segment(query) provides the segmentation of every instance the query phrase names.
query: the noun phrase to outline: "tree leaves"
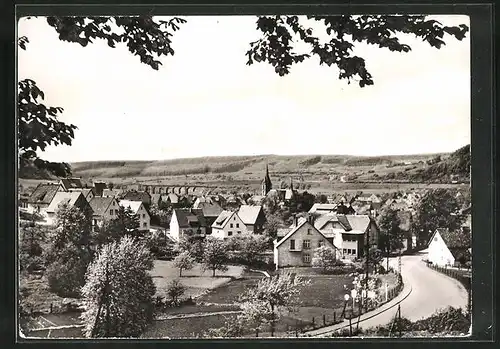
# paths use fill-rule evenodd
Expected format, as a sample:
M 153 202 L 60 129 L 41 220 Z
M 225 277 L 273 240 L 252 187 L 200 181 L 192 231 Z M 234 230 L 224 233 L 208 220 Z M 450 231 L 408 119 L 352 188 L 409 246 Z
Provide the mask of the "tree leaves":
M 247 65 L 251 65 L 255 62 L 266 62 L 272 65 L 280 76 L 288 74 L 292 65 L 301 62 L 315 55 L 319 57 L 321 63 L 330 66 L 335 65 L 339 70 L 339 79 L 346 79 L 349 84 L 351 80 L 356 79 L 361 87 L 373 85 L 373 80 L 365 65 L 365 61 L 362 57 L 352 56 L 353 42 L 363 42 L 397 52 L 409 52 L 412 47 L 399 41 L 398 34 L 411 34 L 427 42 L 432 46 L 438 49 L 445 45 L 444 34 L 448 34 L 459 40 L 463 40 L 469 29 L 463 24 L 453 27 L 444 26 L 438 21 L 426 19 L 426 16 L 410 15 L 397 16 L 391 15 L 341 15 L 339 16 L 308 16 L 306 20 L 312 20 L 321 23 L 329 38 L 327 42 L 322 42 L 313 34 L 313 30 L 302 23 L 307 21 L 297 16 L 260 16 L 257 21 L 257 29 L 261 31 L 263 35 L 261 39 L 250 43 L 250 48 L 246 54 L 248 58 Z M 295 53 L 290 43 L 295 40 L 308 44 L 310 48 L 309 52 Z
M 60 40 L 77 43 L 84 47 L 94 42 L 94 39 L 101 39 L 106 41 L 109 47 L 115 48 L 117 43 L 125 43 L 130 53 L 139 56 L 140 62 L 145 64 L 156 70 L 157 70 L 162 63 L 157 59 L 162 56 L 174 55 L 174 51 L 171 45 L 171 40 L 172 32 L 180 30 L 180 24 L 187 23 L 183 18 L 175 17 L 167 21 L 163 20 L 156 22 L 152 16 L 143 16 L 91 17 L 59 17 L 51 16 L 47 18 L 47 23 L 55 29 L 59 35 Z
M 20 155 L 20 168 L 34 165 L 40 169 L 44 169 L 53 174 L 60 176 L 65 176 L 71 173 L 69 165 L 65 163 L 60 164 L 41 160 L 37 155 L 38 150 L 44 151 L 48 145 L 58 145 L 62 144 L 71 145 L 74 137 L 74 131 L 77 127 L 71 124 L 69 125 L 62 122 L 57 119 L 58 115 L 64 111 L 59 107 L 48 107 L 40 101 L 45 98 L 43 91 L 39 89 L 35 82 L 29 78 L 18 82 L 18 118 L 19 122 L 18 135 L 18 144 Z

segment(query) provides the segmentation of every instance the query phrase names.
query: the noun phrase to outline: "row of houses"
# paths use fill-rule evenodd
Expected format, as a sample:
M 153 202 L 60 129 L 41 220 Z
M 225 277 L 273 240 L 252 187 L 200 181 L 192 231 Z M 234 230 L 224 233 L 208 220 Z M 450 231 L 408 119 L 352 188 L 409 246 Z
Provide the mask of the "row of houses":
M 242 205 L 235 211 L 223 210 L 217 203 L 198 203 L 196 208 L 178 209 L 174 209 L 170 223 L 170 236 L 177 241 L 186 236 L 196 236 L 203 237 L 209 235 L 222 240 L 238 235 L 262 234 L 266 220 L 262 206 L 256 206 Z
M 112 195 L 107 191 L 105 183 L 101 182 L 94 183 L 94 186 L 85 185 L 79 178 L 65 178 L 56 183 L 47 183 L 39 184 L 27 199 L 27 205 L 21 205 L 29 213 L 36 213 L 45 218 L 45 224 L 50 225 L 54 225 L 57 211 L 60 205 L 64 204 L 70 207 L 77 207 L 84 212 L 92 211 L 92 223 L 95 228 L 102 226 L 105 222 L 117 218 L 120 207 L 129 208 L 134 214 L 138 216 L 140 226 L 140 230 L 150 230 L 150 215 L 141 197 L 136 197 L 134 192 L 131 196 L 126 195 L 122 198 L 116 195 Z

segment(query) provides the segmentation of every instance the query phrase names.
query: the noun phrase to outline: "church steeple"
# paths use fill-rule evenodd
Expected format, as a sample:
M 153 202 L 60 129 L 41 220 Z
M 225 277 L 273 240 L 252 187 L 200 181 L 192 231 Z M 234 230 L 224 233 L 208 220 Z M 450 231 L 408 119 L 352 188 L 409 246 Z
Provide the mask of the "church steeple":
M 262 195 L 265 196 L 266 196 L 268 192 L 272 189 L 272 183 L 269 174 L 268 164 L 266 164 L 266 171 L 264 180 L 262 182 Z

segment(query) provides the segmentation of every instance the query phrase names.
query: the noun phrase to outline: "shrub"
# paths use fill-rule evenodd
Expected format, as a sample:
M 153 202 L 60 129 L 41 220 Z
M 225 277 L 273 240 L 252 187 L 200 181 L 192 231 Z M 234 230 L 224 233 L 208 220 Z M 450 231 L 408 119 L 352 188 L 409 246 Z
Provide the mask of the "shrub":
M 178 281 L 180 280 L 174 279 L 169 284 L 167 288 L 167 293 L 173 305 L 175 305 L 179 304 L 179 300 L 184 294 L 187 288 Z
M 85 284 L 85 274 L 87 267 L 87 263 L 76 258 L 65 263 L 59 261 L 55 261 L 46 268 L 46 273 L 50 290 L 58 295 L 62 297 L 76 298 L 80 298 L 80 288 Z

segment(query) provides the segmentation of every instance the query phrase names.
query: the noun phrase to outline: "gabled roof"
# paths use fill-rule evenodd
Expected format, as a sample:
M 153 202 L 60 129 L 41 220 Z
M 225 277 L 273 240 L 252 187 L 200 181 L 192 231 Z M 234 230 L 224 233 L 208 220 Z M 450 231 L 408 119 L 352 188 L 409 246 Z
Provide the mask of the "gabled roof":
M 93 194 L 94 192 L 95 188 L 71 188 L 67 190 L 70 192 L 81 192 L 86 199 L 92 191 Z
M 205 227 L 207 226 L 205 218 L 201 209 L 174 209 L 174 212 L 177 218 L 178 223 L 180 228 L 199 227 Z
M 127 192 L 123 195 L 123 199 L 125 200 L 136 201 L 149 201 L 151 198 L 150 194 L 148 192 L 142 191 L 137 191 L 133 190 Z
M 46 210 L 47 212 L 52 213 L 56 212 L 60 204 L 64 204 L 68 205 L 69 208 L 73 207 L 75 203 L 82 194 L 81 192 L 57 192 L 49 205 Z
M 117 197 L 123 193 L 123 190 L 119 189 L 104 189 L 102 195 L 104 197 Z
M 431 237 L 429 241 L 429 245 L 433 240 L 436 234 L 440 233 L 439 234 L 446 245 L 452 254 L 455 252 L 452 250 L 466 249 L 471 247 L 471 235 L 466 231 L 461 230 L 451 231 L 446 228 L 438 228 Z
M 84 186 L 80 178 L 62 178 L 60 181 L 60 182 L 66 190 L 72 188 L 84 188 Z
M 218 204 L 216 203 L 212 203 L 204 202 L 198 204 L 197 207 L 192 206 L 194 207 L 192 208 L 197 208 L 202 210 L 205 217 L 218 217 L 223 211 L 222 207 Z
M 294 191 L 291 189 L 286 189 L 285 196 L 285 200 L 290 200 L 292 199 L 294 195 Z
M 94 213 L 94 215 L 98 216 L 102 216 L 106 211 L 109 207 L 115 198 L 113 197 L 93 197 L 90 201 L 89 203 Z
M 336 210 L 337 209 L 337 205 L 335 204 L 325 204 L 315 203 L 308 212 L 311 213 L 313 213 L 319 211 L 327 211 L 332 212 Z
M 130 208 L 133 213 L 136 214 L 137 214 L 138 211 L 142 204 L 142 201 L 136 201 L 124 200 L 120 200 L 119 203 L 119 205 L 125 208 Z
M 177 194 L 173 193 L 169 193 L 168 195 L 164 196 L 162 196 L 162 200 L 168 201 L 166 200 L 168 200 L 173 204 L 174 204 L 178 203 L 179 199 L 179 196 Z
M 39 184 L 35 189 L 29 198 L 28 203 L 35 204 L 50 204 L 52 200 L 60 188 L 60 184 Z
M 257 206 L 243 205 L 239 208 L 238 213 L 238 215 L 245 225 L 254 225 L 256 222 L 260 212 L 261 212 L 262 208 L 262 206 Z
M 306 220 L 304 220 L 286 234 L 275 246 L 276 248 L 283 244 L 285 241 L 295 234 L 295 232 L 299 230 L 302 226 L 307 225 L 308 225 L 321 236 L 323 236 L 329 245 L 330 245 L 336 249 L 338 248 L 334 245 L 328 240 L 326 238 L 323 234 Z
M 236 214 L 237 213 L 225 210 L 221 212 L 215 221 L 212 225 L 213 228 L 220 228 L 220 229 L 224 228 L 227 223 L 234 214 Z

